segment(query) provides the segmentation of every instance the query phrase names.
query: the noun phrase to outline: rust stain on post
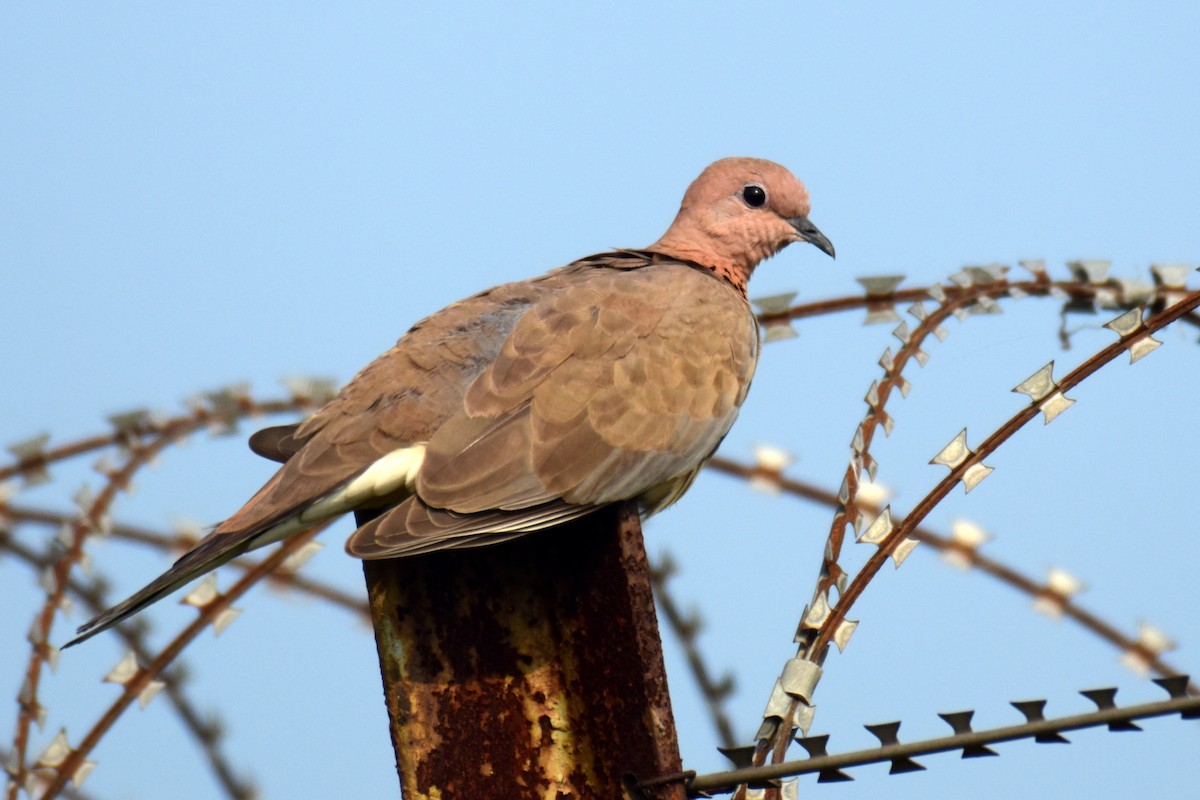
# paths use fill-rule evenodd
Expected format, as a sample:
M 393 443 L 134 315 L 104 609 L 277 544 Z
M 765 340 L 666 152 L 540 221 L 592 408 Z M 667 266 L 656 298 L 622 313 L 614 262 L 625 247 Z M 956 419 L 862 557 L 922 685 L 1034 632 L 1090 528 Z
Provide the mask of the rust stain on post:
M 405 798 L 493 800 L 622 798 L 629 775 L 641 780 L 681 771 L 640 524 L 633 506 L 610 508 L 570 524 L 491 547 L 364 564 L 402 790 Z M 671 784 L 642 795 L 655 800 L 683 800 L 682 784 Z

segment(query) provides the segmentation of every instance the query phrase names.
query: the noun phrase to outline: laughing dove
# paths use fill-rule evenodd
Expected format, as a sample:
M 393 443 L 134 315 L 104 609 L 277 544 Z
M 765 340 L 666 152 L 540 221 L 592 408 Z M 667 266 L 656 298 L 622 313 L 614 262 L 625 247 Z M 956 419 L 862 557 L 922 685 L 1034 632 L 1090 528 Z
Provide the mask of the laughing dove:
M 265 545 L 352 510 L 376 510 L 379 515 L 353 532 L 345 549 L 360 559 L 381 559 L 491 544 L 580 517 L 614 502 L 635 499 L 646 516 L 677 500 L 730 429 L 748 390 L 759 350 L 759 331 L 746 297 L 747 282 L 756 265 L 792 242 L 807 241 L 833 257 L 833 245 L 808 219 L 810 204 L 806 188 L 785 168 L 763 159 L 729 158 L 712 163 L 689 187 L 673 225 L 648 248 L 595 254 L 531 280 L 505 284 L 460 301 L 417 323 L 389 350 L 361 371 L 330 403 L 301 423 L 259 431 L 249 442 L 255 451 L 284 465 L 249 501 L 161 576 L 136 594 L 79 628 L 77 644 L 246 551 Z

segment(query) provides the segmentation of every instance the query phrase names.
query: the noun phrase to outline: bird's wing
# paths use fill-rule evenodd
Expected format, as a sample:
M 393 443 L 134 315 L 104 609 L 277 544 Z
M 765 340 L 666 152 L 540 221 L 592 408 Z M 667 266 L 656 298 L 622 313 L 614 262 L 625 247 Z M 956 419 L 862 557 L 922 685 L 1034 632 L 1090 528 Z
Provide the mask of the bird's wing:
M 691 474 L 715 449 L 732 424 L 747 391 L 757 355 L 757 328 L 744 298 L 710 274 L 676 262 L 625 274 L 603 269 L 563 276 L 571 284 L 551 293 L 519 319 L 492 362 L 468 386 L 460 408 L 430 436 L 416 483 L 416 495 L 355 532 L 346 546 L 351 555 L 366 558 L 391 557 L 447 547 L 476 546 L 563 522 L 615 501 L 634 498 L 662 484 Z

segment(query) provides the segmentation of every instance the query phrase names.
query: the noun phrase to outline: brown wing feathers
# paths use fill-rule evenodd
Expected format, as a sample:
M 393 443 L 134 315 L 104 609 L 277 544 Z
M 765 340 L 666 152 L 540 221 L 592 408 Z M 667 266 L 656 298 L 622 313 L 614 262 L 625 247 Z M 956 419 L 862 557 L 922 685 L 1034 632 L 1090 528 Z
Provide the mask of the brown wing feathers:
M 637 494 L 688 472 L 713 451 L 733 420 L 752 372 L 757 349 L 756 328 L 745 301 L 720 282 L 686 265 L 663 265 L 639 275 L 600 270 L 570 276 L 579 286 L 530 311 L 515 327 L 492 366 L 482 371 L 465 392 L 461 411 L 448 419 L 429 441 L 415 496 L 351 538 L 347 550 L 363 558 L 401 555 L 429 547 L 428 537 L 439 537 L 445 547 L 478 545 L 480 532 L 536 529 Z M 715 343 L 695 351 L 679 328 L 710 332 Z

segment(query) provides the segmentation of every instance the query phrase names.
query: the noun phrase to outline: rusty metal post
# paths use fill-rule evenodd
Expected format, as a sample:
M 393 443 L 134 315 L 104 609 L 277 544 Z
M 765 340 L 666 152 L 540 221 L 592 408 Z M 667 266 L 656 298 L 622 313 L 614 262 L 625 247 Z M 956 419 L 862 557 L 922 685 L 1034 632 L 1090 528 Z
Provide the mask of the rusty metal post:
M 402 793 L 406 800 L 614 799 L 633 796 L 665 800 L 684 800 L 682 783 L 659 786 L 640 795 L 628 794 L 630 782 L 678 772 L 681 768 L 639 518 L 631 503 L 497 546 L 364 564 Z

